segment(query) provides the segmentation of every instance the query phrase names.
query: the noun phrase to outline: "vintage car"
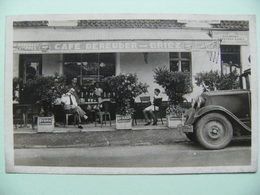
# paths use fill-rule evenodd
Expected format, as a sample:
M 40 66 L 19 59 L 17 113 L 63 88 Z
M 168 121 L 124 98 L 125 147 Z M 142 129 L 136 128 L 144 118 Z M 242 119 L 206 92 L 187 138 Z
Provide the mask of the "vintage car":
M 210 91 L 202 93 L 194 102 L 192 107 L 186 116 L 186 120 L 183 129 L 183 131 L 191 141 L 197 142 L 207 149 L 221 149 L 227 146 L 230 142 L 234 136 L 251 135 L 251 106 L 250 77 L 251 73 L 250 68 L 240 76 L 240 89 L 232 90 Z

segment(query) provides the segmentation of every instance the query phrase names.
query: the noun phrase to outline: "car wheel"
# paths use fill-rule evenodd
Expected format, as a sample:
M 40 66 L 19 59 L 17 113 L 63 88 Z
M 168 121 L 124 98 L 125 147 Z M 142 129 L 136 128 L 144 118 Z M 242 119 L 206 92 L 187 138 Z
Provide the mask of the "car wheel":
M 200 144 L 207 149 L 221 149 L 227 146 L 230 142 L 233 136 L 233 128 L 230 122 L 224 115 L 217 113 L 209 113 L 201 118 L 196 124 L 195 130 L 197 139 Z
M 196 136 L 195 132 L 190 133 L 192 132 L 187 132 L 189 133 L 185 133 L 188 139 L 193 142 L 197 142 L 196 137 Z

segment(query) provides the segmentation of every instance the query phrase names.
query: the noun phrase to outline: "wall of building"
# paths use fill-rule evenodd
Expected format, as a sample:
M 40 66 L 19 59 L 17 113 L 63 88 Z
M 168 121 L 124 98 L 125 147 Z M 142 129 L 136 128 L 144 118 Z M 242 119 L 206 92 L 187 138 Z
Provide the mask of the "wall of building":
M 158 87 L 163 93 L 164 91 L 158 84 L 154 83 L 153 74 L 154 76 L 153 70 L 157 67 L 163 67 L 165 66 L 169 68 L 169 55 L 168 51 L 163 53 L 148 53 L 147 63 L 145 62 L 143 53 L 120 53 L 120 69 L 122 73 L 137 73 L 139 80 L 146 83 L 150 86 L 148 90 L 148 95 L 153 95 L 153 90 Z M 205 51 L 193 51 L 192 54 L 192 77 L 193 89 L 192 93 L 185 96 L 189 101 L 202 93 L 202 88 L 197 86 L 195 83 L 195 75 L 201 71 L 220 70 L 220 59 L 219 52 L 212 53 Z M 164 99 L 167 100 L 167 95 L 163 94 Z
M 153 92 L 155 88 L 159 88 L 163 93 L 163 90 L 158 84 L 154 83 L 154 79 L 153 77 L 154 73 L 153 70 L 157 67 L 162 67 L 166 66 L 169 67 L 169 53 L 165 52 L 163 53 L 148 53 L 147 59 L 147 63 L 145 62 L 144 57 L 144 53 L 121 53 L 120 56 L 120 69 L 122 73 L 136 73 L 139 79 L 139 81 L 147 83 L 149 85 L 148 92 L 146 95 L 153 95 Z M 164 95 L 163 94 L 164 100 L 168 98 Z
M 83 29 L 69 28 L 16 28 L 14 31 L 14 41 L 67 41 L 90 40 L 129 40 L 134 39 L 149 40 L 153 39 L 160 40 L 175 39 L 204 40 L 212 40 L 208 35 L 208 30 L 186 29 L 137 29 L 139 28 L 133 29 L 108 29 L 110 30 L 104 29 L 87 29 L 81 28 Z
M 63 72 L 62 68 L 63 68 L 62 54 L 46 54 L 42 55 L 42 73 L 45 77 L 46 76 L 54 75 L 55 73 L 62 74 Z
M 251 68 L 251 65 L 248 59 L 250 55 L 250 47 L 248 46 L 241 46 L 241 51 L 240 49 L 241 55 L 241 61 L 242 71 L 247 70 L 245 69 Z
M 203 91 L 202 87 L 198 87 L 195 83 L 195 75 L 200 72 L 208 72 L 212 70 L 221 70 L 220 54 L 220 50 L 219 52 L 197 51 L 193 51 L 192 54 L 192 77 L 193 89 L 192 93 L 185 95 L 186 98 L 189 102 L 190 100 L 195 98 L 203 92 Z
M 13 77 L 19 77 L 19 54 L 13 54 Z

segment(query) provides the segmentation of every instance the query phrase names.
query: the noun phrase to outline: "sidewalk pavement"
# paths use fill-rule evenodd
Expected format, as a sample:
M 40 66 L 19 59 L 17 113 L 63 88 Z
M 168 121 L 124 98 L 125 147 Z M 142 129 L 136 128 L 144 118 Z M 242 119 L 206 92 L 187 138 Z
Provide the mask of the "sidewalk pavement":
M 168 129 L 165 125 L 151 126 L 134 126 L 132 130 L 116 130 L 114 125 L 110 126 L 106 126 L 102 128 L 100 126 L 96 127 L 92 126 L 91 128 L 83 125 L 84 129 L 79 129 L 73 126 L 63 127 L 55 127 L 54 132 L 38 133 L 30 128 L 20 128 L 14 130 L 14 148 L 45 148 L 68 147 L 94 147 L 117 146 L 132 146 L 147 145 L 170 144 L 178 142 L 188 141 L 185 135 L 177 128 L 173 129 Z

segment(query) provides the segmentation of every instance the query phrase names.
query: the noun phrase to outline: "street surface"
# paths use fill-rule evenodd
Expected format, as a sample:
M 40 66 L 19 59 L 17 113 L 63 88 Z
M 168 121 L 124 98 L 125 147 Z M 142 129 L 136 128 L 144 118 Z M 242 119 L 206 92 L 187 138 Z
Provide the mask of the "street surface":
M 37 148 L 15 149 L 15 165 L 36 166 L 72 166 L 81 167 L 79 166 L 88 167 L 175 167 L 198 166 L 222 166 L 249 165 L 251 157 L 251 147 L 248 145 L 231 145 L 224 149 L 220 150 L 205 150 L 191 142 L 182 142 L 166 145 L 133 146 L 121 146 L 99 147 L 71 148 Z

